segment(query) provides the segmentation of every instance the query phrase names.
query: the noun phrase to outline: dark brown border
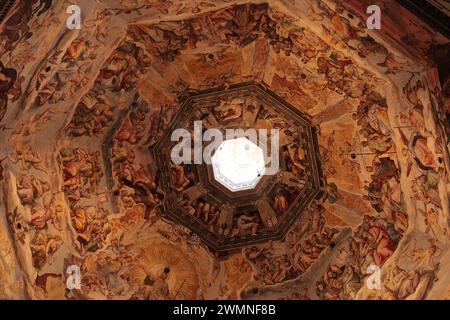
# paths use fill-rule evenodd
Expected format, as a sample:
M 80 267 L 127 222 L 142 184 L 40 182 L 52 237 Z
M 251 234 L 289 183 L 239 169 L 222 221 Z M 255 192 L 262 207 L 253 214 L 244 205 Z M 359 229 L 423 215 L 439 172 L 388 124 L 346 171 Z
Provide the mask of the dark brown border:
M 13 7 L 15 0 L 0 0 L 0 23 L 5 19 L 10 9 Z
M 394 0 L 397 2 L 413 14 L 426 23 L 436 31 L 440 33 L 449 39 L 450 39 L 450 17 L 436 7 L 425 0 Z

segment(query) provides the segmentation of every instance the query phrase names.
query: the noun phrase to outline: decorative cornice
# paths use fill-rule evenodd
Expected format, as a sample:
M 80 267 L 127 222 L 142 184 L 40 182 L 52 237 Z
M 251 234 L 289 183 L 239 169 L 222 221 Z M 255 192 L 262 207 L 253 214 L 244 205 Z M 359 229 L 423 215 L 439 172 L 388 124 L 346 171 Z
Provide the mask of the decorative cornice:
M 11 8 L 13 7 L 15 0 L 0 0 L 0 23 L 4 20 L 8 13 Z
M 450 21 L 449 12 L 443 8 L 439 9 L 436 5 L 432 4 L 430 0 L 396 0 L 397 2 L 426 23 L 438 32 L 439 32 L 450 40 Z

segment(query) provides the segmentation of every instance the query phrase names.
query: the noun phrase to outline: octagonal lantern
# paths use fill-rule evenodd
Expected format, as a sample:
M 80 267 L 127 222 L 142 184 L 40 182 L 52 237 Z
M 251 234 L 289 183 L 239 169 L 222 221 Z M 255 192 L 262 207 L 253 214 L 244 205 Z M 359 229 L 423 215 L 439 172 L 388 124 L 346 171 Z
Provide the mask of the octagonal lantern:
M 265 173 L 265 164 L 263 150 L 252 142 L 245 137 L 223 141 L 211 159 L 214 173 L 214 178 L 232 192 L 247 190 L 255 187 Z

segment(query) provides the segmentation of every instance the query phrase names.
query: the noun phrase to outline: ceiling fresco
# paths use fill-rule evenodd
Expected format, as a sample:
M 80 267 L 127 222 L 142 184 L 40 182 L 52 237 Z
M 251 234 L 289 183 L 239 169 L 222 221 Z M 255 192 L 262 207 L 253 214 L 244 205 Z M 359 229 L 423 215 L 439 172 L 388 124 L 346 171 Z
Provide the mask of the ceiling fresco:
M 450 299 L 450 210 L 449 205 L 450 137 L 449 40 L 396 2 L 388 0 L 373 1 L 382 9 L 381 30 L 370 30 L 365 26 L 368 1 L 340 0 L 281 0 L 259 1 L 227 0 L 118 0 L 72 1 L 33 0 L 16 2 L 0 24 L 0 299 L 357 299 Z M 212 167 L 173 164 L 168 157 L 171 130 L 181 127 L 190 130 L 195 119 L 210 127 L 280 128 L 280 175 L 263 177 L 253 192 L 232 194 L 214 181 Z M 66 290 L 67 268 L 74 265 L 81 269 L 81 289 Z M 67 29 L 68 5 L 79 5 L 82 15 L 81 29 Z M 374 266 L 381 270 L 381 288 L 371 289 L 365 284 Z M 194 101 L 191 113 L 183 114 L 187 101 Z M 258 87 L 247 94 L 232 90 Z M 304 120 L 303 126 L 296 123 L 295 114 Z

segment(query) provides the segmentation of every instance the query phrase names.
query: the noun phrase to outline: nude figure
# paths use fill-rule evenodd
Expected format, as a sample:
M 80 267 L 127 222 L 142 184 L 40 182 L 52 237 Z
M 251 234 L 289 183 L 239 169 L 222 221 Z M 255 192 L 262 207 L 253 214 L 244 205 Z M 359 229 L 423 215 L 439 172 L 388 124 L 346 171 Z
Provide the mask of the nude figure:
M 172 172 L 174 177 L 175 183 L 175 189 L 178 193 L 182 191 L 188 186 L 190 182 L 188 178 L 185 175 L 184 171 L 184 167 L 180 165 L 172 165 Z
M 250 230 L 252 235 L 255 236 L 259 225 L 256 221 L 255 223 L 255 217 L 251 217 L 244 214 L 242 216 L 241 214 L 237 220 L 237 228 L 235 233 L 244 232 Z
M 36 148 L 32 147 L 28 145 L 21 148 L 22 149 L 17 149 L 15 157 L 11 156 L 9 158 L 12 163 L 17 164 L 19 161 L 23 170 L 28 170 L 32 168 L 45 172 L 46 174 L 48 170 L 41 164 L 42 160 L 40 155 Z

